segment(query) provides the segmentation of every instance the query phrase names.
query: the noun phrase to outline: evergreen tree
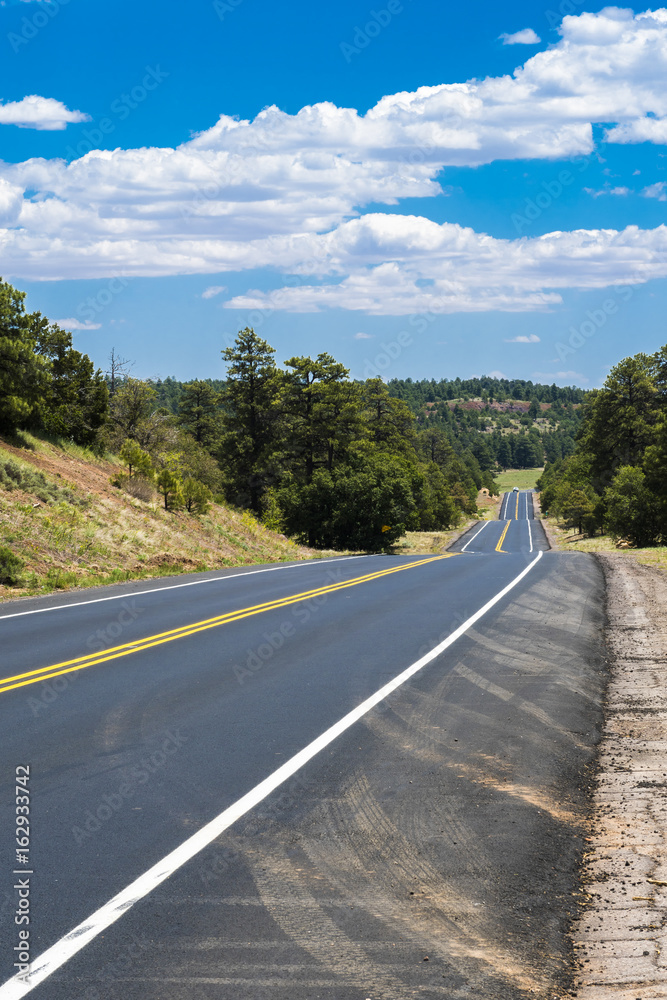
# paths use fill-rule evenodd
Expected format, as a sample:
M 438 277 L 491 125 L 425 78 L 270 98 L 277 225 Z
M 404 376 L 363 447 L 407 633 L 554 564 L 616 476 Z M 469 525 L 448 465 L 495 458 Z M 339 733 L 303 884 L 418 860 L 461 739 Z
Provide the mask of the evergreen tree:
M 656 403 L 656 389 L 652 374 L 652 361 L 646 354 L 638 354 L 622 361 L 612 369 L 602 389 L 592 394 L 586 405 L 585 420 L 580 437 L 583 449 L 592 455 L 592 471 L 601 486 L 609 482 L 617 470 L 622 466 L 641 464 L 644 452 L 651 442 L 657 416 Z
M 329 354 L 321 353 L 314 360 L 309 357 L 293 357 L 284 362 L 289 370 L 284 379 L 281 408 L 287 419 L 286 445 L 292 457 L 292 463 L 297 475 L 310 482 L 316 469 L 323 467 L 331 469 L 337 445 L 349 435 L 350 421 L 355 422 L 354 392 L 346 382 L 349 371 Z
M 99 431 L 108 419 L 108 388 L 102 372 L 95 369 L 89 357 L 73 349 L 71 335 L 52 324 L 48 329 L 41 329 L 36 350 L 48 361 L 48 382 L 45 388 L 45 401 L 42 419 L 42 425 L 49 433 L 73 439 L 78 444 L 93 445 L 97 442 Z
M 49 324 L 39 313 L 26 314 L 24 307 L 25 294 L 0 280 L 0 433 L 11 433 L 31 422 L 39 427 L 44 406 L 48 382 L 48 369 L 44 358 L 37 354 L 37 346 L 41 331 Z
M 219 412 L 220 396 L 206 381 L 196 380 L 184 385 L 178 406 L 179 423 L 192 435 L 197 442 L 209 448 L 217 436 Z
M 250 328 L 245 328 L 236 338 L 235 345 L 222 351 L 223 358 L 228 365 L 226 389 L 224 393 L 223 434 L 219 453 L 220 463 L 226 477 L 228 498 L 240 506 L 247 506 L 259 513 L 264 490 L 275 482 L 276 476 L 272 469 L 278 434 L 277 422 L 278 418 L 277 399 L 280 377 L 274 358 L 275 351 Z

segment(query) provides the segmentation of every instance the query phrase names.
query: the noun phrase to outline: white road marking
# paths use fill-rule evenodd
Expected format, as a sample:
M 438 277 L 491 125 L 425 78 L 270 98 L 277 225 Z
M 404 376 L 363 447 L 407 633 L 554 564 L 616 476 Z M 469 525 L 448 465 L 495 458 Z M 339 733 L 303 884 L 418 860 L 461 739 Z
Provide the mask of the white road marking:
M 463 553 L 467 548 L 481 532 L 490 522 L 486 522 L 485 524 L 481 526 L 477 532 L 471 538 L 461 550 Z
M 154 593 L 217 582 L 225 581 L 237 578 L 282 570 L 287 570 L 333 562 L 346 561 L 352 559 L 370 558 L 370 556 L 335 557 L 319 560 L 306 560 L 290 565 L 279 565 L 259 570 L 216 577 L 143 590 L 133 591 L 121 594 L 67 604 L 2 615 L 0 606 L 0 624 L 6 619 L 78 607 L 115 600 L 141 596 Z
M 530 547 L 529 551 L 533 553 L 533 541 L 532 534 L 531 523 L 530 519 L 527 519 L 528 527 L 529 531 Z
M 519 583 L 537 565 L 543 553 L 539 552 L 535 559 L 513 580 L 443 641 L 372 695 L 233 804 L 91 915 L 32 962 L 28 983 L 16 975 L 0 988 L 0 1000 L 19 1000 L 45 980 L 138 902 L 209 845 L 235 822 L 264 799 L 372 709 L 438 656 L 464 634 Z

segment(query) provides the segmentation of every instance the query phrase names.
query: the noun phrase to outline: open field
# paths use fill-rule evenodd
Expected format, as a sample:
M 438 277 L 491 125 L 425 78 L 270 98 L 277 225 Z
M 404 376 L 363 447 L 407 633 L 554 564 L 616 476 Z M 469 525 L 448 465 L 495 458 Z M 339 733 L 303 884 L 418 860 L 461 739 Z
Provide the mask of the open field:
M 535 488 L 537 479 L 545 469 L 542 468 L 530 469 L 508 470 L 495 476 L 495 480 L 499 485 L 502 492 L 510 491 L 515 485 L 522 489 L 530 489 Z

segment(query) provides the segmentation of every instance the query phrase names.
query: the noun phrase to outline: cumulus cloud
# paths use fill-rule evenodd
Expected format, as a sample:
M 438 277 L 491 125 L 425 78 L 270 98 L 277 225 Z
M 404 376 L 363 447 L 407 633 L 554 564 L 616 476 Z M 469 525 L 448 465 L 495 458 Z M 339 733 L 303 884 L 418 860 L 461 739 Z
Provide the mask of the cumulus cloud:
M 667 276 L 667 226 L 645 231 L 633 226 L 622 230 L 585 230 L 551 233 L 537 238 L 497 239 L 451 223 L 438 224 L 422 217 L 374 214 L 353 220 L 324 235 L 305 237 L 300 241 L 271 242 L 270 246 L 297 277 L 288 286 L 270 292 L 250 291 L 225 302 L 225 308 L 286 310 L 300 312 L 315 312 L 334 307 L 380 315 L 400 315 L 425 312 L 544 311 L 561 302 L 560 288 L 595 289 Z M 341 277 L 323 284 L 312 283 L 311 274 Z
M 666 190 L 667 186 L 667 182 L 658 182 L 644 188 L 641 193 L 644 197 L 656 199 L 660 201 L 667 201 L 667 195 Z
M 217 286 L 209 286 L 201 295 L 201 299 L 209 299 L 227 291 L 227 287 L 219 285 Z
M 532 28 L 526 28 L 512 34 L 504 33 L 499 36 L 502 40 L 504 45 L 526 44 L 531 45 L 540 43 L 541 39 Z
M 234 306 L 256 303 L 308 311 L 333 306 L 386 315 L 417 311 L 544 310 L 560 302 L 559 290 L 643 280 L 664 274 L 664 230 L 599 230 L 549 234 L 539 240 L 503 241 L 460 227 L 408 216 L 375 213 L 359 217 L 369 203 L 396 206 L 404 198 L 441 196 L 440 173 L 447 165 L 473 166 L 501 159 L 551 159 L 591 153 L 594 122 L 637 130 L 642 122 L 667 118 L 667 9 L 637 14 L 611 6 L 598 13 L 564 17 L 559 41 L 508 75 L 428 87 L 384 97 L 365 114 L 324 101 L 291 115 L 270 106 L 249 122 L 222 115 L 216 124 L 176 148 L 96 150 L 74 161 L 33 159 L 18 164 L 0 163 L 0 251 L 13 278 L 39 279 L 208 274 L 267 268 L 297 276 L 297 282 L 271 293 L 250 291 L 232 300 Z M 34 118 L 32 127 L 58 127 L 82 113 L 59 107 Z M 610 141 L 632 141 L 630 132 L 610 135 Z
M 91 120 L 88 115 L 76 110 L 70 110 L 61 102 L 52 98 L 46 98 L 36 95 L 30 95 L 17 102 L 0 103 L 0 124 L 11 124 L 23 128 L 29 128 L 37 130 L 63 130 L 71 123 L 78 123 Z
M 92 331 L 100 328 L 101 324 L 88 321 L 84 322 L 75 318 L 56 319 L 53 322 L 63 329 L 69 331 Z
M 534 334 L 529 335 L 519 335 L 513 338 L 505 340 L 506 343 L 520 343 L 525 344 L 540 343 L 540 337 Z
M 354 335 L 354 340 L 360 340 L 373 339 L 373 335 L 363 332 L 359 332 Z
M 498 379 L 506 379 L 507 375 L 501 371 L 497 370 L 493 370 L 488 373 L 488 377 Z

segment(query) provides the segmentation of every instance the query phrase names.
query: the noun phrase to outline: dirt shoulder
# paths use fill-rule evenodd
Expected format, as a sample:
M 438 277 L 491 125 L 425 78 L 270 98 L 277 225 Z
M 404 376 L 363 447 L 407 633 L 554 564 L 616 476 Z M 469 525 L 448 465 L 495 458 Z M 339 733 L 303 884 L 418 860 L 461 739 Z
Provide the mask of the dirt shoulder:
M 606 639 L 611 670 L 603 738 L 598 751 L 599 771 L 584 879 L 588 902 L 574 931 L 574 944 L 578 957 L 577 1000 L 653 1000 L 667 996 L 667 691 L 664 685 L 667 660 L 667 576 L 620 553 L 597 555 L 606 575 L 608 626 Z

